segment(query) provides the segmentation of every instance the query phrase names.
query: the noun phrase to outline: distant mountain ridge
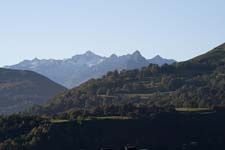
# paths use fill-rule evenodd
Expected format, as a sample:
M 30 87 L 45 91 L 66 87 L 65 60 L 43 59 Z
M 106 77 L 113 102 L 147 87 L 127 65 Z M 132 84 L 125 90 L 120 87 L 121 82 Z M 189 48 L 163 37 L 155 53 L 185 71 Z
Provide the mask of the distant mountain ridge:
M 169 59 L 163 58 L 159 55 L 158 55 L 154 57 L 153 58 L 148 60 L 149 63 L 152 64 L 157 64 L 161 66 L 161 65 L 168 64 L 174 64 L 172 63 L 177 62 L 173 59 Z
M 62 91 L 66 90 L 67 89 L 61 86 L 62 85 L 57 84 L 45 77 L 41 75 L 31 71 L 22 71 L 18 70 L 4 69 L 0 68 L 0 114 L 5 114 L 23 111 L 28 108 L 35 104 L 41 104 L 45 102 L 50 98 Z
M 149 65 L 149 63 L 161 65 L 166 64 L 171 64 L 177 61 L 170 59 L 164 59 L 158 55 L 152 59 L 147 59 L 143 57 L 139 51 L 135 51 L 133 54 L 129 54 L 121 56 L 116 56 L 118 55 L 113 54 L 109 57 L 105 57 L 97 55 L 90 51 L 85 52 L 87 53 L 76 55 L 71 58 L 61 60 L 49 59 L 45 59 L 39 60 L 41 59 L 36 58 L 32 60 L 25 60 L 15 65 L 10 66 L 6 66 L 5 68 L 22 70 L 29 70 L 34 71 L 41 74 L 58 83 L 66 87 L 71 88 L 80 84 L 92 78 L 96 78 L 100 77 L 109 71 L 128 69 L 134 69 L 143 67 Z

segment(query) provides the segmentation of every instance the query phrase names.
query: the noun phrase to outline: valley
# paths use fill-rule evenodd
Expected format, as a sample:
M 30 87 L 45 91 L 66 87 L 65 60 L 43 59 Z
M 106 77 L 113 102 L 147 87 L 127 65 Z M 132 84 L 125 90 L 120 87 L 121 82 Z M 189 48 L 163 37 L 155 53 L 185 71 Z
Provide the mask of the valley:
M 140 0 L 9 0 L 0 0 L 0 137 L 0 150 L 225 150 L 225 20 L 225 0 Z
M 100 78 L 93 78 L 72 89 L 67 89 L 40 75 L 30 71 L 25 71 L 2 69 L 1 76 L 1 83 L 2 93 L 9 97 L 5 91 L 11 91 L 11 95 L 25 94 L 21 101 L 14 99 L 22 105 L 22 113 L 0 117 L 0 150 L 19 150 L 23 149 L 27 150 L 52 149 L 58 150 L 65 149 L 82 149 L 89 150 L 98 149 L 102 147 L 108 147 L 115 150 L 127 145 L 130 145 L 139 149 L 166 150 L 201 150 L 205 149 L 212 150 L 225 148 L 224 142 L 225 138 L 224 122 L 225 112 L 225 94 L 224 96 L 225 84 L 224 72 L 225 66 L 225 44 L 222 44 L 207 53 L 184 62 L 160 65 L 152 64 L 139 68 L 127 70 L 116 70 L 108 72 Z M 46 93 L 50 94 L 50 91 L 54 92 L 45 99 L 34 101 L 36 92 L 38 97 Z M 25 105 L 24 102 L 29 90 L 32 92 L 29 98 L 32 105 Z M 19 108 L 13 111 L 18 112 L 20 107 L 11 102 L 14 105 Z M 7 105 L 3 105 L 4 111 Z

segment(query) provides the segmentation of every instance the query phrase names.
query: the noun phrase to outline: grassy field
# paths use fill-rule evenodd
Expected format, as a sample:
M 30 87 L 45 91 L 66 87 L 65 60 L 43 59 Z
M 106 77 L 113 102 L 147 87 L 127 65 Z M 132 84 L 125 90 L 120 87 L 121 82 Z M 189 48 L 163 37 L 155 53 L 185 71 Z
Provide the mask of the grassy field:
M 121 116 L 105 116 L 103 117 L 88 117 L 77 119 L 77 121 L 84 120 L 82 121 L 89 120 L 127 120 L 132 119 L 131 117 Z M 213 109 L 209 108 L 192 108 L 186 107 L 184 108 L 176 108 L 176 111 L 185 112 L 199 112 L 210 111 Z M 69 120 L 55 119 L 51 119 L 51 121 L 50 119 L 51 123 L 64 123 L 72 121 L 73 120 Z M 145 95 L 145 96 L 149 94 L 137 94 L 139 95 L 143 95 L 141 96 Z M 75 121 L 74 119 L 73 121 Z
M 132 118 L 124 116 L 106 116 L 102 117 L 90 117 L 84 118 L 81 120 L 127 120 L 132 119 Z
M 132 119 L 132 118 L 124 116 L 107 116 L 103 117 L 92 117 L 82 118 L 81 120 L 85 121 L 86 120 L 127 120 Z M 55 119 L 51 119 L 50 122 L 53 123 L 63 123 L 70 122 L 73 120 L 67 120 Z M 73 121 L 75 121 L 74 119 Z
M 53 123 L 62 123 L 69 122 L 69 120 L 65 120 L 57 119 L 51 119 L 50 122 Z
M 136 97 L 149 97 L 153 95 L 152 93 L 150 94 L 140 94 L 136 93 L 134 94 L 123 94 L 125 95 L 129 97 L 129 98 Z
M 107 116 L 105 117 L 96 117 L 97 120 L 125 120 L 132 119 L 130 117 L 120 116 Z
M 123 94 L 125 95 L 129 97 L 130 98 L 139 96 L 137 97 L 143 97 L 141 98 L 147 97 L 151 97 L 155 95 L 157 93 L 135 93 L 131 94 Z M 169 94 L 173 92 L 173 91 L 169 92 L 164 92 L 158 93 L 161 95 Z
M 209 111 L 213 109 L 209 108 L 176 108 L 177 111 L 185 111 L 189 112 L 202 111 Z

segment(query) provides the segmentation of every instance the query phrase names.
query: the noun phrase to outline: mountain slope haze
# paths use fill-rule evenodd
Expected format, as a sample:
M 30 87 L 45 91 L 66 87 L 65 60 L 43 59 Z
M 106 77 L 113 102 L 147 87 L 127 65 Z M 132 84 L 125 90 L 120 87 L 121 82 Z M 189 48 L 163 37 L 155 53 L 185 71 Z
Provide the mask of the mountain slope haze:
M 45 59 L 41 60 L 36 58 L 32 60 L 25 60 L 18 64 L 11 66 L 6 66 L 6 68 L 24 70 L 29 70 L 34 71 L 41 74 L 58 83 L 66 87 L 71 88 L 79 85 L 92 78 L 98 78 L 100 77 L 109 71 L 140 68 L 148 65 L 149 63 L 161 65 L 166 64 L 170 64 L 175 62 L 175 60 L 170 60 L 164 59 L 159 56 L 152 59 L 147 60 L 147 59 L 143 57 L 139 51 L 137 51 L 132 54 L 125 55 L 121 56 L 118 56 L 114 54 L 109 57 L 104 57 L 97 55 L 90 51 L 85 52 L 87 53 L 73 56 L 72 58 L 61 60 L 56 60 L 52 59 L 46 60 Z
M 23 111 L 28 108 L 35 104 L 41 104 L 56 94 L 65 90 L 67 89 L 61 86 L 62 85 L 57 84 L 43 76 L 34 72 L 30 71 L 23 71 L 7 69 L 1 69 L 0 67 L 0 113 L 6 114 L 10 113 Z

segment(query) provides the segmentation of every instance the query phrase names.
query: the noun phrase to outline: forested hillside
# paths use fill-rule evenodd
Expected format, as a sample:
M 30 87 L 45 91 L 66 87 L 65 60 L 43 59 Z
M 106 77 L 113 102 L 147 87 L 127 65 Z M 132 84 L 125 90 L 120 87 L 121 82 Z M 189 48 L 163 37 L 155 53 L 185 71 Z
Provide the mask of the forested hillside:
M 141 69 L 139 69 L 109 72 L 100 79 L 92 79 L 78 87 L 58 95 L 42 107 L 36 107 L 34 112 L 52 114 L 67 111 L 71 109 L 88 109 L 113 105 L 119 105 L 132 103 L 137 106 L 164 106 L 173 105 L 176 107 L 210 107 L 218 105 L 225 105 L 225 99 L 225 44 L 223 44 L 205 54 L 185 62 L 169 65 L 157 66 L 159 65 L 150 65 Z

